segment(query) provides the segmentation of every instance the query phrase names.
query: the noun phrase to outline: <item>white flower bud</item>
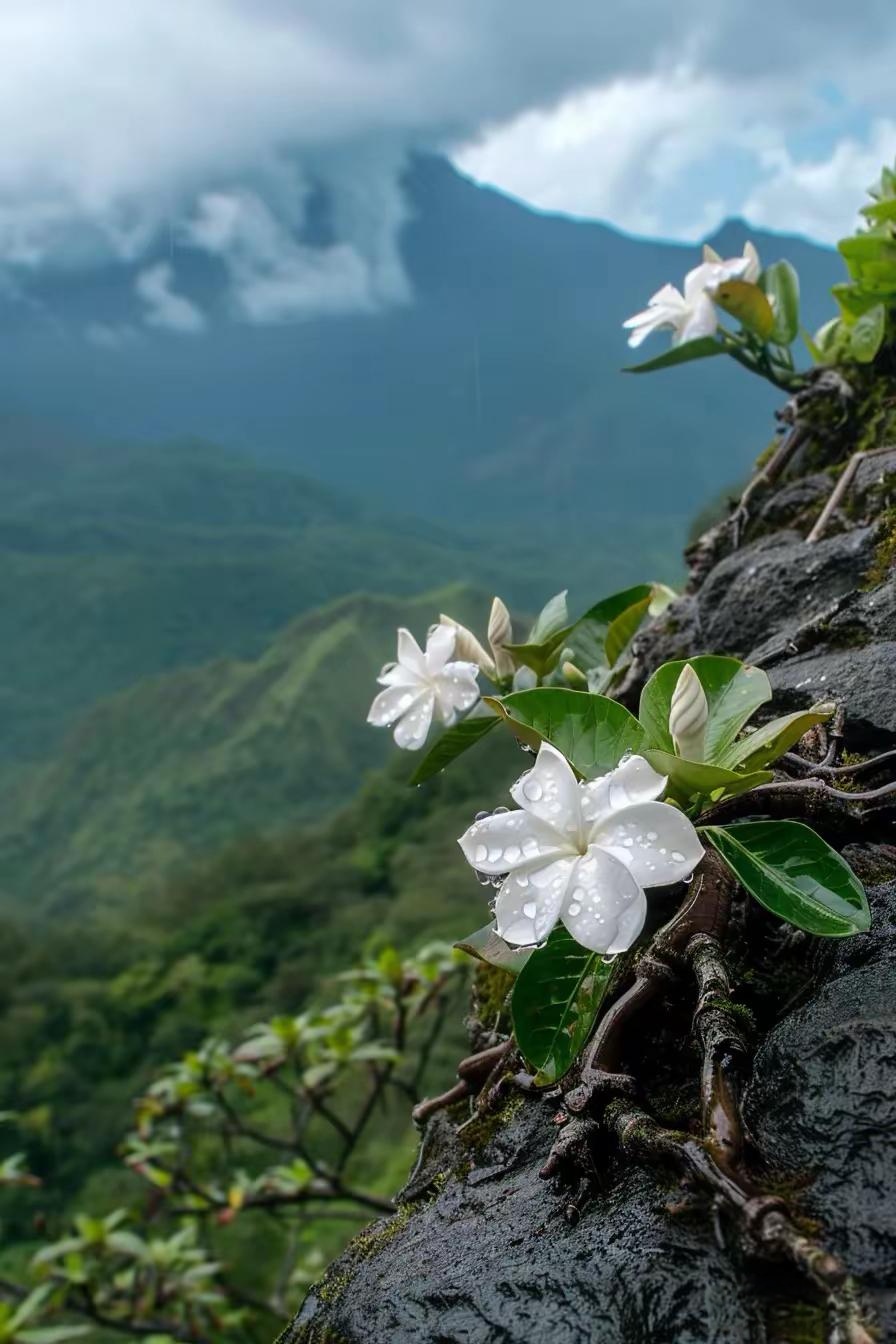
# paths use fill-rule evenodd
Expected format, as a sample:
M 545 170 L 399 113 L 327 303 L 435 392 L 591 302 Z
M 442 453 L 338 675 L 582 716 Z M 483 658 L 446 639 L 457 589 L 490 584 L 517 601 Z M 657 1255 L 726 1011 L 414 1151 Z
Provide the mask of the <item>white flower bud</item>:
M 696 673 L 690 664 L 686 664 L 679 677 L 671 700 L 669 722 L 669 728 L 677 754 L 684 759 L 696 762 L 703 762 L 705 753 L 705 731 L 708 719 L 708 704 L 704 690 Z
M 527 690 L 535 688 L 538 683 L 538 678 L 534 670 L 526 666 L 521 666 L 514 672 L 512 687 L 513 691 Z
M 455 632 L 455 645 L 453 657 L 458 660 L 470 662 L 474 662 L 490 680 L 495 680 L 495 665 L 494 661 L 478 641 L 471 631 L 449 616 L 441 614 L 439 620 L 440 624 L 453 628 Z
M 512 642 L 512 625 L 509 610 L 503 601 L 497 595 L 493 601 L 488 624 L 488 640 L 494 656 L 495 674 L 500 681 L 513 676 L 515 665 L 513 657 L 504 646 Z
M 562 671 L 564 678 L 569 686 L 574 689 L 585 690 L 589 690 L 587 676 L 571 661 L 567 660 L 562 663 Z

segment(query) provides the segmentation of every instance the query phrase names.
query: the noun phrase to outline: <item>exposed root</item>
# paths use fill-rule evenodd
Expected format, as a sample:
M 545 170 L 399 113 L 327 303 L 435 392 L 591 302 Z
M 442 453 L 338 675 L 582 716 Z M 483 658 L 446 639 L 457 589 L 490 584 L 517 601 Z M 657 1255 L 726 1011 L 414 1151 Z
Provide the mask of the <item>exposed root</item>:
M 755 1256 L 788 1261 L 826 1297 L 831 1321 L 830 1341 L 849 1340 L 856 1344 L 873 1344 L 872 1325 L 846 1268 L 839 1259 L 796 1225 L 784 1201 L 775 1196 L 757 1195 L 719 1163 L 703 1142 L 691 1136 L 661 1127 L 645 1111 L 617 1101 L 605 1113 L 605 1124 L 626 1156 L 639 1160 L 673 1165 L 713 1196 L 735 1223 L 745 1252 Z
M 476 1053 L 462 1060 L 457 1067 L 458 1081 L 454 1086 L 436 1097 L 424 1099 L 412 1110 L 412 1119 L 421 1126 L 430 1116 L 484 1090 L 488 1091 L 488 1086 L 500 1071 L 514 1047 L 514 1039 L 510 1039 Z
M 740 1019 L 731 1009 L 731 982 L 719 941 L 710 935 L 698 934 L 690 941 L 685 952 L 697 980 L 698 1000 L 694 1018 L 694 1032 L 702 1050 L 701 1097 L 703 1130 L 706 1143 L 720 1165 L 729 1170 L 739 1167 L 743 1157 L 744 1137 L 740 1106 L 743 1067 L 748 1051 Z
M 839 478 L 819 517 L 806 539 L 808 543 L 814 543 L 820 540 L 838 507 L 846 495 L 854 480 L 860 466 L 865 460 L 885 455 L 892 455 L 893 449 L 892 444 L 866 451 L 858 451 L 851 456 Z
M 781 441 L 770 458 L 752 478 L 744 490 L 727 523 L 730 529 L 732 549 L 737 549 L 744 529 L 749 521 L 750 516 L 748 507 L 754 494 L 762 487 L 774 483 L 807 440 L 809 435 L 807 427 L 798 421 Z
M 887 767 L 896 770 L 896 750 L 891 750 L 861 761 L 845 765 L 826 764 L 822 762 L 814 763 L 795 753 L 787 753 L 776 763 L 790 770 L 795 769 L 803 775 L 830 779 L 853 778 L 865 774 L 872 774 Z

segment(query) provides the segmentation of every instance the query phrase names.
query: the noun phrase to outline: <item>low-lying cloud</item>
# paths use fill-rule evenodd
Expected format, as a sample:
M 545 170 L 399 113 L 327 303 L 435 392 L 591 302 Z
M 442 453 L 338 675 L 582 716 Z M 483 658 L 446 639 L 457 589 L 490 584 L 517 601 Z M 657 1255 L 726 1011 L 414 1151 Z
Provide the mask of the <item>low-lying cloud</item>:
M 844 227 L 859 176 L 882 156 L 896 154 L 894 123 L 886 118 L 896 46 L 891 0 L 796 0 L 786 8 L 767 0 L 708 7 L 696 0 L 635 0 L 614 10 L 580 0 L 394 0 L 190 0 L 190 4 L 102 0 L 81 7 L 64 0 L 6 0 L 0 12 L 0 49 L 5 57 L 0 92 L 0 258 L 16 276 L 116 259 L 139 266 L 135 297 L 143 322 L 187 334 L 199 332 L 208 318 L 178 288 L 176 257 L 168 269 L 148 256 L 166 230 L 209 252 L 227 268 L 235 317 L 252 322 L 282 321 L 404 302 L 409 294 L 395 239 L 406 212 L 398 181 L 404 158 L 413 149 L 452 150 L 467 169 L 544 207 L 596 215 L 633 229 L 681 236 L 713 227 L 721 214 L 741 210 L 760 222 L 829 238 Z M 322 185 L 332 198 L 332 239 L 309 241 L 302 237 L 309 198 Z

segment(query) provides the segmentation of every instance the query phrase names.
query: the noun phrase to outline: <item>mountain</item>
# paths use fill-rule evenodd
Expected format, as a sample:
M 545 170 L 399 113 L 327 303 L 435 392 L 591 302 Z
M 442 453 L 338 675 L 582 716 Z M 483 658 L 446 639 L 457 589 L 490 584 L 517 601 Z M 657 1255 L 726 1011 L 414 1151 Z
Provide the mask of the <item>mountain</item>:
M 23 760 L 51 752 L 76 714 L 104 696 L 163 671 L 216 658 L 257 657 L 274 634 L 296 615 L 353 591 L 372 588 L 400 596 L 461 577 L 499 588 L 511 569 L 438 527 L 391 517 L 288 470 L 266 467 L 203 443 L 180 443 L 158 448 L 78 443 L 20 425 L 0 425 L 0 472 L 5 480 L 0 520 L 0 761 Z M 377 631 L 379 650 L 388 631 Z
M 405 177 L 408 215 L 399 243 L 413 298 L 387 311 L 265 325 L 237 321 L 225 268 L 206 253 L 168 240 L 142 261 L 42 274 L 34 281 L 28 305 L 7 296 L 0 306 L 0 331 L 7 335 L 0 378 L 0 406 L 39 413 L 92 440 L 120 437 L 145 440 L 197 434 L 353 491 L 397 513 L 419 515 L 445 523 L 493 524 L 496 517 L 538 527 L 538 541 L 563 531 L 584 550 L 622 547 L 630 518 L 672 519 L 680 530 L 695 504 L 743 474 L 765 439 L 775 392 L 722 361 L 665 374 L 648 383 L 618 372 L 630 359 L 619 324 L 665 281 L 679 282 L 697 258 L 696 248 L 629 237 L 601 224 L 541 214 L 462 177 L 441 158 L 418 157 Z M 155 262 L 171 265 L 174 286 L 206 314 L 206 330 L 191 336 L 144 326 L 134 287 L 140 267 Z M 832 311 L 827 288 L 842 272 L 837 254 L 801 240 L 752 232 L 765 259 L 790 256 L 802 276 L 805 325 L 811 329 Z M 726 255 L 740 250 L 748 226 L 734 220 L 711 240 Z M 97 326 L 124 333 L 116 347 L 90 340 Z
M 489 594 L 457 585 L 411 599 L 355 595 L 319 608 L 290 623 L 255 660 L 220 660 L 146 679 L 95 706 L 79 720 L 47 763 L 9 775 L 0 820 L 0 900 L 7 907 L 56 914 L 103 905 L 134 908 L 135 898 L 155 894 L 186 860 L 217 849 L 241 834 L 270 830 L 320 817 L 352 796 L 366 772 L 395 753 L 390 734 L 370 728 L 365 721 L 380 666 L 393 652 L 394 629 L 404 623 L 422 632 L 444 609 L 466 623 L 483 624 Z M 405 778 L 411 773 L 413 757 L 401 755 Z

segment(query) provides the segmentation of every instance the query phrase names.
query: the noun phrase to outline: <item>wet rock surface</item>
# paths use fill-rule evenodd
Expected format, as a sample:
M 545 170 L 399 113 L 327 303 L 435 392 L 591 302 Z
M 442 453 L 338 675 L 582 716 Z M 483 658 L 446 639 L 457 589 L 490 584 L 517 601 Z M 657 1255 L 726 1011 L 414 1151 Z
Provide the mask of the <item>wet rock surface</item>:
M 686 1212 L 672 1212 L 684 1193 L 676 1176 L 634 1167 L 611 1167 L 577 1223 L 564 1216 L 569 1197 L 538 1176 L 554 1136 L 551 1119 L 558 1101 L 520 1095 L 477 1149 L 459 1148 L 443 1115 L 428 1169 L 437 1174 L 395 1218 L 355 1241 L 308 1298 L 282 1344 L 412 1344 L 800 1344 L 825 1340 L 821 1303 L 791 1271 L 744 1258 L 704 1200 Z M 756 1168 L 846 1261 L 877 1313 L 881 1340 L 896 1339 L 896 853 L 896 835 L 881 834 L 876 845 L 856 847 L 856 868 L 863 872 L 874 912 L 872 933 L 835 943 L 804 939 L 804 962 L 815 969 L 794 992 L 786 977 L 755 1057 L 744 1105 Z M 698 557 L 700 583 L 640 638 L 636 647 L 641 682 L 662 661 L 709 652 L 737 654 L 766 666 L 776 692 L 775 713 L 830 698 L 844 705 L 848 751 L 879 751 L 896 744 L 896 575 L 881 564 L 882 519 L 861 512 L 862 498 L 881 490 L 881 464 L 865 467 L 854 502 L 832 520 L 831 534 L 811 546 L 804 539 L 833 482 L 829 473 L 809 470 L 757 499 L 751 529 L 734 552 L 719 528 Z M 693 1071 L 695 1059 L 682 1043 L 680 1072 Z M 638 684 L 633 679 L 622 698 L 637 702 Z

